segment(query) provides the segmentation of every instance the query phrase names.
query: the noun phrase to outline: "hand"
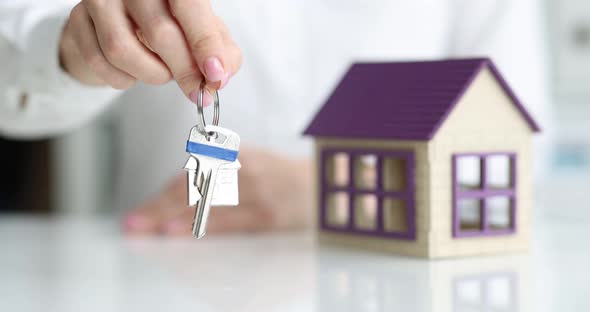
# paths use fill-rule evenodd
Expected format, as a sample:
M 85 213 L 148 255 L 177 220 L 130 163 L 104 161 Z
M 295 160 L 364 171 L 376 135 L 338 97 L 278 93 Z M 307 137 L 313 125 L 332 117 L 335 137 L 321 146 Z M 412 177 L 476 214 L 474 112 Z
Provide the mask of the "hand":
M 197 92 L 201 82 L 205 79 L 209 88 L 218 89 L 224 86 L 241 65 L 241 53 L 220 18 L 215 15 L 208 0 L 84 0 L 74 7 L 62 35 L 59 51 L 62 65 L 69 74 L 82 83 L 90 85 L 109 85 L 118 89 L 127 89 L 134 85 L 137 80 L 150 84 L 162 84 L 174 79 L 189 99 L 196 103 Z
M 239 158 L 243 168 L 239 170 L 240 204 L 236 207 L 212 207 L 208 222 L 207 233 L 224 232 L 248 232 L 303 228 L 311 224 L 313 187 L 311 161 L 307 160 L 292 160 L 265 150 L 249 149 L 241 149 Z M 133 210 L 124 220 L 124 229 L 127 233 L 136 234 L 191 235 L 194 209 L 187 207 L 186 173 L 177 176 L 156 196 Z

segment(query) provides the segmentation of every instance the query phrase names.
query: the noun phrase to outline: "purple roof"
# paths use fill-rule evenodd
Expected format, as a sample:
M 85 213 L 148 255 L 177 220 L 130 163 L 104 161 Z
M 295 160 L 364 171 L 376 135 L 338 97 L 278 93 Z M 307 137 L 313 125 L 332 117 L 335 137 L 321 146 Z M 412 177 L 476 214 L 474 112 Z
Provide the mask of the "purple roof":
M 379 138 L 412 140 L 428 140 L 432 138 L 479 72 L 486 67 L 490 69 L 533 131 L 537 133 L 540 129 L 498 71 L 492 61 L 486 58 L 433 61 L 378 63 L 357 63 L 352 66 L 324 105 L 316 115 L 304 133 L 306 135 L 333 137 Z

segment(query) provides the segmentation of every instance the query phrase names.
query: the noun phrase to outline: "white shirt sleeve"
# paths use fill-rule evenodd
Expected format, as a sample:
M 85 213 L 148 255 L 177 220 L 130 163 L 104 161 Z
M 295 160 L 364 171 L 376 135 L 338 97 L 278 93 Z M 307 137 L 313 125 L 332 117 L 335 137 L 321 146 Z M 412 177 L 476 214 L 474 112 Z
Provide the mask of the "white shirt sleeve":
M 58 47 L 62 30 L 70 10 L 77 1 L 16 1 L 0 0 L 0 62 L 2 69 L 0 73 L 0 136 L 24 139 L 50 137 L 73 129 L 87 122 L 104 111 L 120 91 L 105 87 L 92 87 L 84 86 L 68 76 L 59 66 Z

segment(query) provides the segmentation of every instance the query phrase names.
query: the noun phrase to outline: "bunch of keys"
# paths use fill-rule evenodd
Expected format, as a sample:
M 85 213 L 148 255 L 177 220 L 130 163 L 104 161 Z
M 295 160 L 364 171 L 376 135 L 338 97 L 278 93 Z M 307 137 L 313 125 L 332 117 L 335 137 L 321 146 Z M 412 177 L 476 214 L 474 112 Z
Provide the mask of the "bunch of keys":
M 206 234 L 206 228 L 211 206 L 227 206 L 238 205 L 238 188 L 237 171 L 241 166 L 237 159 L 240 142 L 240 138 L 238 134 L 228 129 L 218 126 L 219 118 L 219 97 L 217 91 L 213 92 L 214 105 L 214 112 L 212 125 L 206 125 L 203 110 L 203 85 L 199 92 L 197 102 L 197 110 L 198 114 L 197 125 L 191 129 L 187 143 L 186 150 L 190 155 L 184 167 L 187 172 L 188 196 L 188 207 L 195 207 L 195 215 L 192 229 L 193 235 L 197 240 Z

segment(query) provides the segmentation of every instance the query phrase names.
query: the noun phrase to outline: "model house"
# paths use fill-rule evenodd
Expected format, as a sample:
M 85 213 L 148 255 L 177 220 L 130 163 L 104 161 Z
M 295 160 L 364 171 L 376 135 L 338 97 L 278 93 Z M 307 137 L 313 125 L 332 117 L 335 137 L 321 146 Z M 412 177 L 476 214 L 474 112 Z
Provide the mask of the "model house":
M 309 125 L 305 133 L 315 138 L 317 157 L 318 213 L 321 241 L 392 252 L 398 254 L 432 258 L 495 253 L 526 249 L 529 243 L 532 202 L 532 135 L 540 129 L 490 60 L 483 58 L 414 62 L 378 63 L 361 63 L 353 65 Z

